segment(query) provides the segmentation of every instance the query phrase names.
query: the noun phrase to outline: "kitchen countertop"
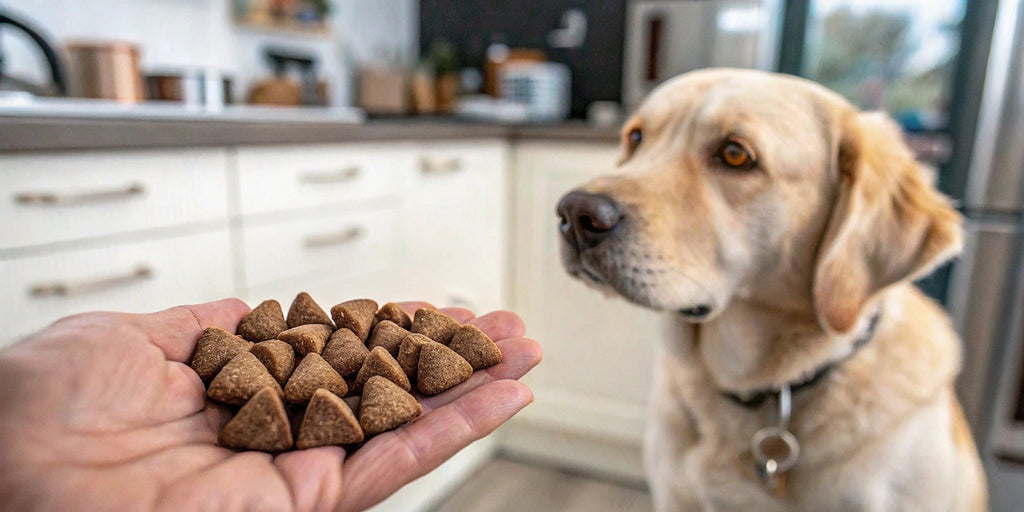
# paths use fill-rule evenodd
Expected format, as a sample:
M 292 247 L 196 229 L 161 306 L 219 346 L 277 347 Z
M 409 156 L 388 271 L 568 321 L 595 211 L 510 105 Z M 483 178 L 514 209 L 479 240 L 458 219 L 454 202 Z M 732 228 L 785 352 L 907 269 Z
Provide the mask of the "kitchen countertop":
M 594 127 L 580 121 L 548 125 L 505 125 L 466 121 L 448 118 L 412 118 L 372 119 L 362 123 L 316 121 L 307 123 L 294 121 L 284 122 L 248 121 L 208 119 L 198 120 L 179 119 L 69 118 L 50 116 L 5 116 L 0 111 L 0 152 L 57 150 L 107 149 L 288 144 L 405 140 L 508 138 L 512 139 L 614 142 L 618 140 L 618 127 Z

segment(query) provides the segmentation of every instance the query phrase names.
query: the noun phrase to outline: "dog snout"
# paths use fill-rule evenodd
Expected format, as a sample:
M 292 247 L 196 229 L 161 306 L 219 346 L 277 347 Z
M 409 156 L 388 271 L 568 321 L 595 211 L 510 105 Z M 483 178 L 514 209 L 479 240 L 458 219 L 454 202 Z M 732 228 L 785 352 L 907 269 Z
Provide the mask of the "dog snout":
M 557 213 L 560 219 L 560 232 L 567 242 L 580 250 L 595 247 L 614 233 L 620 225 L 624 215 L 621 206 L 611 198 L 602 194 L 596 194 L 579 191 L 572 191 L 564 196 L 559 202 L 557 209 Z

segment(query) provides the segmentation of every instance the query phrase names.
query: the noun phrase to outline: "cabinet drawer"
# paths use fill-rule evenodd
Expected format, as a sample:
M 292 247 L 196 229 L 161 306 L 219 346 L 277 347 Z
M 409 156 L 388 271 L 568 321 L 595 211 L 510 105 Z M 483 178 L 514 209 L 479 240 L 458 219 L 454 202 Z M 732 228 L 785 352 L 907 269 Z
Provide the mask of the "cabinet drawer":
M 145 229 L 220 219 L 227 217 L 226 150 L 190 150 L 176 152 L 160 151 L 92 152 L 57 154 L 6 155 L 0 159 L 0 189 L 4 192 L 0 204 L 0 249 L 35 245 Z
M 0 345 L 38 329 L 61 317 L 85 311 L 106 310 L 137 312 L 150 312 L 181 304 L 209 301 L 236 294 L 232 271 L 229 233 L 225 230 L 159 240 L 68 251 L 23 258 L 0 259 L 0 271 L 4 285 L 0 287 L 0 317 L 6 330 L 0 337 Z
M 312 218 L 245 226 L 243 232 L 247 285 L 251 289 L 284 280 L 307 276 L 325 280 L 367 273 L 392 266 L 396 246 L 395 209 L 342 213 L 320 212 Z
M 399 176 L 414 163 L 414 152 L 400 145 L 362 145 L 356 146 L 316 146 L 257 148 L 239 148 L 238 163 L 241 211 L 245 215 L 339 203 L 356 199 L 377 198 L 388 195 L 395 187 Z

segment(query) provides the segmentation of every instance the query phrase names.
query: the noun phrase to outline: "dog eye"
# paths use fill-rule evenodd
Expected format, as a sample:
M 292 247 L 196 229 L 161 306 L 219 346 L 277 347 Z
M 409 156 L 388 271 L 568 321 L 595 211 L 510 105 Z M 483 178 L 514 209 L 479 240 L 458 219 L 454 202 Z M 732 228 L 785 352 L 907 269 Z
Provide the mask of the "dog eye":
M 716 155 L 717 160 L 722 164 L 732 169 L 738 169 L 745 170 L 751 168 L 756 163 L 753 157 L 744 145 L 734 140 L 728 140 L 721 146 Z
M 628 134 L 628 141 L 631 153 L 637 149 L 641 143 L 643 137 L 641 128 L 633 128 Z

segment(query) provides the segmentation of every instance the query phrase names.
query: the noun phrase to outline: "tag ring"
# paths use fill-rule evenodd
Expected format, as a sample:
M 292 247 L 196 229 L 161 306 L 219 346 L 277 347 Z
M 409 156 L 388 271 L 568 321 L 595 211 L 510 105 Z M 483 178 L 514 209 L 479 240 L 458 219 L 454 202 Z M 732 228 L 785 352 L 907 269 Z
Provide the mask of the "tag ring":
M 768 466 L 770 462 L 774 462 L 775 469 L 772 473 L 779 474 L 784 473 L 795 467 L 800 455 L 800 446 L 795 436 L 786 429 L 775 427 L 767 427 L 757 431 L 751 439 L 751 452 L 760 467 L 764 468 Z M 781 443 L 786 449 L 786 455 L 780 459 L 768 455 L 765 451 L 765 445 L 772 442 Z

